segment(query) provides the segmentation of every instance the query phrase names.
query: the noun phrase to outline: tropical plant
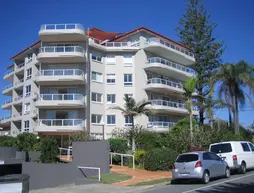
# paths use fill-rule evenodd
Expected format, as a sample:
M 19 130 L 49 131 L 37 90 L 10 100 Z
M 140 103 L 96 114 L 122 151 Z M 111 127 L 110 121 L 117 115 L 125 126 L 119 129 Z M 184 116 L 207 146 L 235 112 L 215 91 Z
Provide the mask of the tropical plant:
M 251 98 L 248 93 L 245 92 L 244 88 L 247 88 L 250 92 L 250 94 L 253 94 L 254 88 L 254 68 L 251 66 L 246 62 L 242 60 L 235 64 L 233 64 L 227 63 L 221 66 L 219 71 L 214 74 L 212 78 L 214 84 L 219 82 L 219 98 L 223 98 L 223 94 L 225 96 L 225 100 L 228 105 L 229 111 L 233 110 L 234 120 L 235 134 L 239 135 L 239 104 L 241 108 L 242 107 L 246 104 L 246 99 L 248 99 L 252 105 L 253 106 L 254 106 L 253 102 Z
M 121 111 L 124 116 L 130 117 L 132 126 L 131 128 L 132 136 L 132 151 L 135 151 L 135 134 L 134 136 L 135 127 L 134 118 L 141 115 L 147 115 L 147 116 L 151 114 L 151 110 L 146 107 L 152 103 L 150 101 L 144 100 L 138 102 L 137 103 L 135 99 L 131 97 L 127 94 L 125 94 L 123 100 L 124 98 L 124 107 L 117 106 L 113 107 L 111 107 L 111 109 L 115 109 Z
M 204 118 L 205 108 L 203 104 L 205 104 L 205 100 L 210 92 L 209 80 L 214 71 L 220 66 L 221 62 L 221 56 L 223 52 L 223 43 L 216 40 L 216 39 L 213 35 L 214 29 L 216 28 L 216 24 L 210 21 L 210 16 L 205 9 L 203 4 L 198 0 L 190 0 L 187 5 L 186 12 L 180 20 L 180 26 L 176 29 L 180 38 L 181 42 L 185 45 L 189 47 L 190 51 L 194 54 L 195 62 L 191 66 L 196 72 L 196 76 L 198 80 L 196 88 L 197 89 L 197 93 L 200 97 L 197 99 L 199 102 L 199 114 L 200 126 L 202 127 L 204 123 Z
M 195 78 L 190 78 L 184 83 L 183 87 L 184 91 L 184 95 L 186 99 L 186 106 L 188 110 L 189 114 L 190 124 L 190 144 L 192 147 L 193 135 L 193 127 L 192 123 L 193 117 L 193 95 L 196 89 L 196 87 L 198 80 Z

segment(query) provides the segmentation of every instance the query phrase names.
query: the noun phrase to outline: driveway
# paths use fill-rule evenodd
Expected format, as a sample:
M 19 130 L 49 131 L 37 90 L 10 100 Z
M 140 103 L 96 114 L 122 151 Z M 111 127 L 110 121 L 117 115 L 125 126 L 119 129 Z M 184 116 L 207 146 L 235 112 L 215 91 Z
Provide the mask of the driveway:
M 208 185 L 197 184 L 183 183 L 175 185 L 169 185 L 162 187 L 155 188 L 151 190 L 147 191 L 144 191 L 144 193 L 253 193 L 254 191 L 254 170 L 243 175 L 233 175 L 228 179 L 223 179 L 211 181 Z

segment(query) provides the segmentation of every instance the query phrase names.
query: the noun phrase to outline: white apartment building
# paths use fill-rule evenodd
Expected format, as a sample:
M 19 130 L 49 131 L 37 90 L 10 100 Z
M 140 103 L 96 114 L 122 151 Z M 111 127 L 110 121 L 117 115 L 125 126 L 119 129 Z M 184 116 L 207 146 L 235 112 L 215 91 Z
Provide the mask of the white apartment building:
M 105 138 L 109 138 L 113 129 L 117 127 L 130 127 L 130 119 L 117 110 L 110 109 L 113 105 L 124 106 L 123 95 L 128 94 L 137 100 L 147 99 L 151 101 L 154 115 L 149 117 L 141 116 L 136 118 L 135 123 L 142 125 L 155 132 L 165 132 L 179 120 L 187 116 L 188 112 L 184 105 L 182 83 L 188 78 L 194 75 L 194 71 L 187 66 L 195 61 L 193 54 L 185 46 L 144 27 L 139 28 L 124 34 L 107 32 L 94 28 L 86 31 L 81 24 L 51 24 L 42 26 L 39 31 L 39 41 L 12 57 L 14 64 L 9 67 L 3 78 L 10 83 L 3 88 L 2 94 L 10 97 L 2 105 L 2 109 L 8 110 L 10 113 L 0 119 L 0 126 L 10 130 L 11 135 L 16 135 L 22 132 L 34 132 L 40 135 L 51 135 L 56 137 L 63 147 L 63 141 L 67 139 L 71 133 L 87 129 L 91 134 L 101 138 L 104 128 Z

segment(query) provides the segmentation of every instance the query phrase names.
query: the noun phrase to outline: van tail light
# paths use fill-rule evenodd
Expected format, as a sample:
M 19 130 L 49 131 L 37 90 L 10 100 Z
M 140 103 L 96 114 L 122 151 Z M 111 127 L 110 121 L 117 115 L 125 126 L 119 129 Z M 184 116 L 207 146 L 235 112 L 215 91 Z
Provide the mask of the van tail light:
M 174 165 L 173 163 L 172 169 L 176 169 L 175 163 Z
M 233 161 L 237 161 L 237 156 L 235 155 L 233 155 Z
M 200 167 L 202 167 L 202 163 L 203 162 L 199 161 L 195 164 L 195 168 Z

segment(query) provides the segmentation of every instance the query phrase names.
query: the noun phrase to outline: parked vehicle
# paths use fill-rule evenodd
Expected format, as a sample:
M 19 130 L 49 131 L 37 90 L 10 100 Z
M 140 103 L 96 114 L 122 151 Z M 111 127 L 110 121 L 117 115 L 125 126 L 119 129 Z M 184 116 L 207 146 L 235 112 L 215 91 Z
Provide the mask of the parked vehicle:
M 221 158 L 217 155 L 211 152 L 188 152 L 190 153 L 185 153 L 178 156 L 173 167 L 172 172 L 173 179 L 172 183 L 176 183 L 178 180 L 183 179 L 196 179 L 200 180 L 205 184 L 209 183 L 211 177 L 212 178 L 223 176 L 227 178 L 231 177 L 230 176 L 230 170 L 226 162 Z
M 231 170 L 237 170 L 238 172 L 243 174 L 246 173 L 246 169 L 249 169 L 254 168 L 254 146 L 252 143 L 245 141 L 229 141 L 227 142 L 223 142 L 212 144 L 210 146 L 209 150 L 214 153 L 215 153 L 221 157 L 225 157 L 224 158 Z

